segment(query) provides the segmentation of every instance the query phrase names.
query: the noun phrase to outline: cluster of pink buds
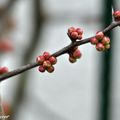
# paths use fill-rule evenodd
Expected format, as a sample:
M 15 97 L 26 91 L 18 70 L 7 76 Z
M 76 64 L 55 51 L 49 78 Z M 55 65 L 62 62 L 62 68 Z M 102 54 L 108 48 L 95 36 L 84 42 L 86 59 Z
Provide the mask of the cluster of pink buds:
M 75 47 L 73 48 L 68 52 L 69 56 L 69 60 L 71 63 L 75 63 L 77 60 L 77 59 L 81 58 L 82 54 L 78 48 L 79 47 Z
M 68 30 L 68 35 L 73 42 L 77 40 L 77 39 L 80 40 L 82 39 L 83 30 L 79 28 L 70 27 Z
M 120 10 L 118 10 L 113 13 L 113 14 L 115 21 L 120 21 Z
M 43 55 L 39 56 L 36 58 L 36 62 L 38 62 L 40 64 L 39 69 L 40 72 L 45 72 L 46 69 L 48 71 L 46 72 L 52 73 L 54 71 L 54 67 L 53 64 L 54 66 L 57 62 L 57 61 L 56 57 L 52 56 L 51 56 L 49 52 L 44 52 Z
M 105 37 L 103 32 L 97 32 L 95 37 L 91 38 L 90 40 L 91 44 L 96 45 L 96 49 L 99 51 L 104 51 L 109 49 L 110 47 L 110 38 L 106 36 Z
M 71 27 L 68 29 L 68 35 L 72 41 L 72 42 L 76 42 L 77 40 L 81 40 L 82 39 L 83 31 L 81 28 L 77 28 Z M 70 49 L 68 53 L 69 55 L 69 60 L 71 63 L 75 63 L 77 60 L 77 59 L 81 58 L 82 54 L 78 48 L 79 47 L 75 47 L 71 49 Z
M 7 67 L 0 67 L 0 75 L 1 75 L 8 72 L 9 71 Z

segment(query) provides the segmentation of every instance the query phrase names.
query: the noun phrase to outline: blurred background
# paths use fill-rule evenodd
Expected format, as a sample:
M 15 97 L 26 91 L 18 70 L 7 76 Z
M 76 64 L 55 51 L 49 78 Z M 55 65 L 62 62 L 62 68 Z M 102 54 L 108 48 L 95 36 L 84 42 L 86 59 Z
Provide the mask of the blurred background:
M 73 65 L 68 62 L 68 55 L 63 55 L 58 58 L 58 62 L 55 67 L 55 72 L 51 74 L 47 73 L 42 74 L 35 68 L 16 76 L 9 79 L 0 83 L 1 110 L 3 115 L 10 115 L 9 120 L 120 120 L 120 95 L 119 93 L 120 89 L 119 85 L 120 85 L 119 77 L 120 77 L 119 47 L 120 41 L 120 30 L 118 27 L 107 34 L 111 37 L 111 49 L 104 53 L 97 52 L 95 48 L 90 43 L 80 46 L 80 49 L 83 55 L 81 59 Z M 96 31 L 103 30 L 106 26 L 110 24 L 112 20 L 112 12 L 111 5 L 114 5 L 115 9 L 120 9 L 120 0 L 113 1 L 111 0 L 80 0 L 82 1 L 76 0 L 0 0 L 0 43 L 5 47 L 0 47 L 0 66 L 8 66 L 11 71 L 21 66 L 31 62 L 35 61 L 36 57 L 46 51 L 53 53 L 62 48 L 70 43 L 70 41 L 66 33 L 68 28 L 72 26 L 82 28 L 84 31 L 84 38 L 91 37 L 89 36 L 95 35 Z

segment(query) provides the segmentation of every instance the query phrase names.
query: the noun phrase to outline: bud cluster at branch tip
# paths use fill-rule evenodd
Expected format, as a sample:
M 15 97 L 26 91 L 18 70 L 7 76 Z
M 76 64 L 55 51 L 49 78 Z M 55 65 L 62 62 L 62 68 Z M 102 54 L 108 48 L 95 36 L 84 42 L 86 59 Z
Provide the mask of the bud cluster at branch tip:
M 54 66 L 57 62 L 57 61 L 56 57 L 52 56 L 51 56 L 49 52 L 44 52 L 43 55 L 41 55 L 36 58 L 36 63 L 37 61 L 40 65 L 38 69 L 40 72 L 45 72 L 47 69 L 47 72 L 52 73 L 54 71 L 54 67 L 53 64 Z
M 103 32 L 97 32 L 95 36 L 96 37 L 94 37 L 90 39 L 91 44 L 95 45 L 97 50 L 100 51 L 105 51 L 109 49 L 110 47 L 110 38 L 106 36 L 105 36 Z
M 81 28 L 77 28 L 71 27 L 68 29 L 68 35 L 72 41 L 73 42 L 75 42 L 77 40 L 81 40 L 82 39 L 83 31 Z

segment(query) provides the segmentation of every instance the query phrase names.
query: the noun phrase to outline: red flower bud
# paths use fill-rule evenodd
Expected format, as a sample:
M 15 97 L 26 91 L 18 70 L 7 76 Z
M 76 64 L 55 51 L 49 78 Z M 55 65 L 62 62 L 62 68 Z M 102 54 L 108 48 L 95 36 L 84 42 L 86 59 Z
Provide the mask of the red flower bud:
M 73 57 L 76 58 L 81 58 L 82 55 L 79 49 L 75 50 L 73 53 Z
M 104 35 L 104 33 L 102 32 L 97 32 L 95 37 L 97 37 L 95 38 L 99 40 L 103 39 Z
M 43 64 L 43 63 L 45 60 L 44 56 L 38 56 L 36 59 L 36 63 L 37 61 L 40 65 Z
M 91 44 L 95 45 L 96 44 L 98 43 L 98 40 L 94 37 L 90 39 Z
M 53 56 L 52 55 L 49 59 L 50 63 L 53 65 L 57 63 L 57 59 Z
M 120 11 L 118 10 L 119 11 L 115 11 L 113 14 L 115 21 L 120 21 Z
M 39 66 L 38 70 L 41 72 L 45 72 L 45 68 L 43 66 Z
M 51 73 L 54 71 L 54 67 L 53 66 L 49 66 L 51 67 L 47 68 L 47 70 L 50 74 Z
M 99 44 L 96 44 L 96 49 L 99 51 L 104 51 L 105 50 L 105 46 L 101 43 L 97 43 Z
M 79 35 L 82 35 L 83 34 L 83 30 L 79 28 L 77 28 L 76 31 Z
M 77 39 L 78 37 L 78 33 L 76 32 L 72 32 L 70 36 L 72 39 Z
M 44 52 L 43 55 L 46 61 L 50 56 L 50 53 L 48 52 Z

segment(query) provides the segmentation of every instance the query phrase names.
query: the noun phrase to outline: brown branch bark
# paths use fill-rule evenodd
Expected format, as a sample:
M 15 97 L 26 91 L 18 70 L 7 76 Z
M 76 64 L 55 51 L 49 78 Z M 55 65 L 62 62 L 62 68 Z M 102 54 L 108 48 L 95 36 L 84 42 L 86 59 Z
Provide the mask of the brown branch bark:
M 0 81 L 2 81 L 11 77 L 15 76 L 28 70 L 36 67 L 40 65 L 36 62 L 32 62 L 34 63 L 30 63 L 21 67 L 17 69 L 4 74 L 0 76 Z M 58 57 L 63 54 L 67 53 L 70 49 L 76 46 L 79 46 L 90 42 L 90 40 L 92 37 L 96 37 L 94 36 L 87 38 L 80 41 L 75 41 L 77 42 L 72 43 L 69 45 L 56 52 L 51 55 L 57 57 Z M 120 25 L 120 21 L 116 22 L 112 22 L 109 26 L 105 28 L 102 32 L 106 33 L 107 32 Z

